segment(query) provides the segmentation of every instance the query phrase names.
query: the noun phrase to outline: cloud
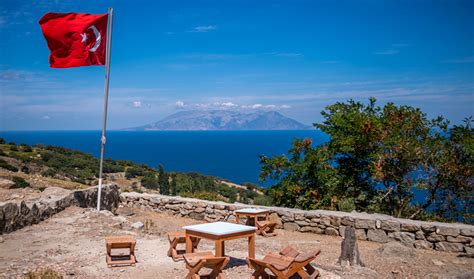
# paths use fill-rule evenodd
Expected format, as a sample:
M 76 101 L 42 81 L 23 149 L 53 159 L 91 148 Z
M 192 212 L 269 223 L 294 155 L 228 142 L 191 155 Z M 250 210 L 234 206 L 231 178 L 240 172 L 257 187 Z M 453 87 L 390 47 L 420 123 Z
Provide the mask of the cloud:
M 395 55 L 400 53 L 400 51 L 396 49 L 387 49 L 387 50 L 375 52 L 372 54 L 377 55 L 388 56 Z
M 277 53 L 273 53 L 273 55 L 281 57 L 303 57 L 303 54 L 299 53 L 283 52 L 275 52 Z
M 43 120 L 49 120 L 52 118 L 50 116 L 46 115 L 45 115 L 41 117 Z
M 185 103 L 182 101 L 179 100 L 175 102 L 175 108 L 177 109 L 181 109 L 185 108 L 186 104 L 185 106 Z
M 134 108 L 138 108 L 142 107 L 142 102 L 140 101 L 133 101 L 132 105 Z
M 450 59 L 442 61 L 442 63 L 448 63 L 461 64 L 470 63 L 474 63 L 474 54 L 473 56 L 469 56 L 457 59 Z
M 190 32 L 199 33 L 203 33 L 215 30 L 217 29 L 217 26 L 213 25 L 209 25 L 205 26 L 198 26 L 193 28 Z

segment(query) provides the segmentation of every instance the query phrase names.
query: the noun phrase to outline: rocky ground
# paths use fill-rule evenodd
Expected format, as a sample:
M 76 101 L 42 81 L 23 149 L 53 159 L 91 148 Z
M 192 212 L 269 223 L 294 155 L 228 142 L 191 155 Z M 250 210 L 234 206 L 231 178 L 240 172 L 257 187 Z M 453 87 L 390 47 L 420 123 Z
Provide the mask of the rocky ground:
M 192 219 L 170 216 L 166 214 L 132 208 L 119 208 L 116 216 L 107 211 L 98 213 L 91 209 L 69 207 L 46 221 L 0 236 L 0 278 L 19 278 L 31 271 L 50 269 L 55 270 L 67 278 L 183 278 L 186 271 L 183 262 L 175 262 L 166 256 L 169 245 L 166 236 L 166 232 L 181 230 L 182 226 L 200 222 Z M 278 236 L 271 238 L 257 237 L 256 244 L 257 258 L 263 257 L 266 252 L 279 250 L 289 244 L 301 250 L 318 249 L 323 251 L 314 263 L 320 272 L 322 278 L 474 278 L 474 259 L 461 257 L 456 254 L 427 250 L 407 248 L 397 243 L 382 244 L 364 241 L 359 241 L 359 247 L 365 267 L 353 268 L 343 268 L 337 265 L 340 249 L 341 237 L 303 233 L 278 230 Z M 108 268 L 105 262 L 105 236 L 131 234 L 138 240 L 136 253 L 138 261 L 136 267 L 120 267 Z M 227 278 L 249 278 L 251 272 L 244 260 L 247 254 L 246 240 L 236 240 L 226 243 L 226 253 L 233 258 L 225 270 Z M 202 240 L 199 250 L 213 250 L 213 243 Z M 151 224 L 150 228 L 135 229 L 131 225 L 138 221 L 147 224 Z

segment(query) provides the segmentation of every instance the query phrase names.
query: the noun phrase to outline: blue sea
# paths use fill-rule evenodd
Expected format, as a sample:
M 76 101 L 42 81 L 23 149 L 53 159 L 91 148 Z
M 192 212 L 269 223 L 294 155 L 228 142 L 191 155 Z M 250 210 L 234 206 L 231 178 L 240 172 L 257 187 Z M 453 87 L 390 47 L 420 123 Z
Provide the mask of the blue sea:
M 330 138 L 319 130 L 299 130 L 297 131 L 111 131 L 107 132 L 107 139 L 105 157 L 123 160 L 129 160 L 139 163 L 144 163 L 154 168 L 162 163 L 166 171 L 198 172 L 206 175 L 210 175 L 228 179 L 236 183 L 251 182 L 261 185 L 270 185 L 272 182 L 262 183 L 258 179 L 260 169 L 259 155 L 265 155 L 269 156 L 286 154 L 295 138 L 312 138 L 314 146 L 325 142 Z M 83 151 L 99 157 L 101 131 L 9 131 L 0 133 L 0 137 L 4 138 L 7 142 L 12 141 L 18 144 L 25 143 L 30 145 L 37 144 L 43 144 L 61 146 Z

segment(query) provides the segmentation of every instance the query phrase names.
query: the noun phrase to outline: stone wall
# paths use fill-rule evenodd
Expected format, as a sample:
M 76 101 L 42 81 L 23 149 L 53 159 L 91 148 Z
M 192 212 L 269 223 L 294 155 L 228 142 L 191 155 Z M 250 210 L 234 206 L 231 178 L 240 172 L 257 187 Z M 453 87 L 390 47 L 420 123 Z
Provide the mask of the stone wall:
M 97 187 L 93 187 L 83 190 L 72 191 L 55 187 L 49 187 L 42 192 L 40 198 L 33 200 L 23 201 L 19 203 L 11 202 L 0 202 L 0 234 L 11 232 L 29 225 L 35 224 L 46 219 L 72 205 L 83 207 L 96 207 L 97 203 Z M 103 187 L 102 194 L 101 208 L 114 212 L 118 206 L 120 198 L 119 188 L 115 185 L 112 185 Z
M 271 210 L 270 219 L 278 223 L 278 227 L 287 230 L 309 233 L 324 234 L 338 236 L 343 236 L 345 226 L 354 226 L 357 233 L 358 239 L 384 243 L 391 241 L 398 241 L 408 246 L 423 249 L 435 249 L 441 251 L 474 253 L 474 226 L 456 223 L 450 224 L 446 223 L 418 221 L 395 218 L 387 215 L 377 214 L 355 213 L 321 210 L 306 211 L 295 209 L 272 207 L 259 207 Z M 201 200 L 157 195 L 133 193 L 121 193 L 121 201 L 124 205 L 162 212 L 167 212 L 171 214 L 210 222 L 217 221 L 235 221 L 233 213 L 236 209 L 252 207 L 247 205 L 205 201 Z

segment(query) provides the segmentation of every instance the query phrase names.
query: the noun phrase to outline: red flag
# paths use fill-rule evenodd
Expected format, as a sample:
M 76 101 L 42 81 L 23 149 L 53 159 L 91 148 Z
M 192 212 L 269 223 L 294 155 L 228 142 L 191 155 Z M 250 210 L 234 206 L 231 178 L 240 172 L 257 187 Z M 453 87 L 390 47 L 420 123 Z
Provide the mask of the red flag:
M 95 65 L 105 65 L 106 59 L 106 43 L 108 14 L 99 14 L 95 15 L 91 14 L 68 13 L 64 14 L 58 13 L 46 13 L 39 21 L 44 36 L 50 50 L 50 66 L 53 68 L 64 68 Z

